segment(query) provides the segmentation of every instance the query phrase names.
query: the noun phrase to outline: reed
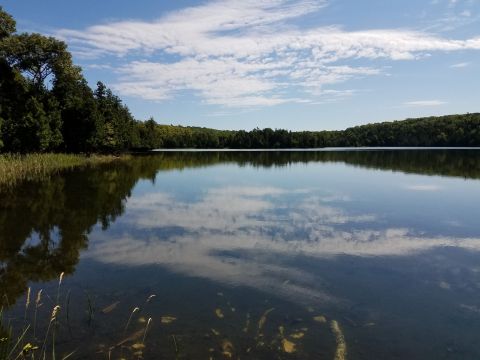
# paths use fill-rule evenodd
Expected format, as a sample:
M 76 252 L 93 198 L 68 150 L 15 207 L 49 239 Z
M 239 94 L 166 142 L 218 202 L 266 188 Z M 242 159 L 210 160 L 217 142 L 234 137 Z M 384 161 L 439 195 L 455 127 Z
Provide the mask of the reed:
M 25 307 L 24 318 L 24 322 L 26 325 L 27 317 L 27 313 L 29 308 L 30 302 L 31 293 L 31 289 L 32 288 L 28 287 L 27 291 Z
M 3 187 L 10 187 L 22 181 L 37 180 L 74 168 L 90 166 L 129 158 L 128 154 L 119 157 L 111 155 L 95 155 L 89 156 L 77 154 L 29 154 L 25 155 L 15 154 L 4 154 L 0 156 L 0 189 Z
M 6 359 L 10 359 L 12 357 L 19 345 L 23 340 L 29 329 L 29 326 L 27 326 L 27 327 L 18 338 L 15 344 L 10 351 L 7 356 Z
M 41 350 L 41 355 L 44 359 L 45 358 L 47 341 L 51 326 L 53 325 L 55 330 L 56 321 L 59 310 L 60 312 L 60 307 L 61 306 L 57 305 L 53 308 L 52 312 L 45 336 L 45 337 Z M 54 332 L 53 339 L 53 352 L 54 350 L 54 340 L 55 334 Z
M 60 290 L 64 275 L 64 272 L 62 272 L 59 277 L 59 279 L 57 291 L 57 297 L 56 302 L 58 305 L 60 298 Z
M 71 329 L 69 313 L 70 303 L 70 298 L 71 290 L 68 290 L 66 297 L 65 304 L 66 314 L 66 318 L 68 330 L 71 338 L 73 338 L 72 330 Z
M 56 360 L 57 356 L 56 345 L 57 337 L 60 333 L 60 310 L 62 309 L 60 305 L 53 306 L 49 319 L 46 331 L 41 340 L 37 339 L 37 317 L 44 297 L 54 302 L 42 288 L 34 296 L 31 288 L 28 288 L 26 293 L 23 318 L 24 324 L 19 334 L 15 333 L 10 321 L 6 322 L 4 318 L 4 307 L 0 303 L 0 360 L 21 360 L 34 359 L 44 360 L 49 359 Z M 60 290 L 65 273 L 61 273 L 59 279 L 57 291 L 57 299 L 59 299 L 61 294 Z M 65 360 L 73 356 L 76 350 L 59 358 Z M 29 322 L 30 307 L 33 307 L 33 322 Z M 70 290 L 65 298 L 67 310 L 69 305 Z M 9 308 L 8 298 L 4 295 L 5 302 Z M 69 322 L 67 313 L 67 324 Z
M 33 337 L 36 338 L 36 333 L 37 317 L 38 309 L 41 305 L 41 301 L 43 289 L 40 289 L 37 294 L 37 296 L 35 302 L 34 322 L 33 327 Z

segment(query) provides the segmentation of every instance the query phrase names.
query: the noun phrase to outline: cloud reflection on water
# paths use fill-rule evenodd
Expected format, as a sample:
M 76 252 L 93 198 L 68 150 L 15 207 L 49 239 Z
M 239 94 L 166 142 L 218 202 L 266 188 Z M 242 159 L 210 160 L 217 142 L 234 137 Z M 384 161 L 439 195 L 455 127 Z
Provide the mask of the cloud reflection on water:
M 320 259 L 337 255 L 368 256 L 390 256 L 407 255 L 430 250 L 437 247 L 453 246 L 468 249 L 480 249 L 480 238 L 428 237 L 418 229 L 388 227 L 382 220 L 381 214 L 357 214 L 347 206 L 352 200 L 347 194 L 326 195 L 314 190 L 291 191 L 274 187 L 236 187 L 230 186 L 211 189 L 203 193 L 199 200 L 189 202 L 177 200 L 173 194 L 158 192 L 132 198 L 127 205 L 127 214 L 120 220 L 127 223 L 127 230 L 120 238 L 112 239 L 110 233 L 93 233 L 90 249 L 87 256 L 102 262 L 129 266 L 162 265 L 171 271 L 191 276 L 197 276 L 228 284 L 249 286 L 300 300 L 305 297 L 326 301 L 340 301 L 321 289 L 321 275 L 308 273 L 296 261 L 288 261 L 295 257 L 306 256 Z M 172 232 L 165 229 L 177 229 Z

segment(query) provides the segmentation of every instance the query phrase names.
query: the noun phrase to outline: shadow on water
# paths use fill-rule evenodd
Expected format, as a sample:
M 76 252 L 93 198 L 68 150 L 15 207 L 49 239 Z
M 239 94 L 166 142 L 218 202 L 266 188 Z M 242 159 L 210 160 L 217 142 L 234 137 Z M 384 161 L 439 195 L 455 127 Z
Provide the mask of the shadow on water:
M 232 163 L 240 166 L 273 167 L 283 167 L 298 163 L 344 163 L 348 165 L 371 169 L 426 175 L 448 176 L 475 179 L 480 178 L 480 150 L 450 149 L 422 150 L 356 150 L 334 151 L 212 151 L 205 152 L 199 151 L 178 151 L 158 152 L 159 170 L 170 170 L 194 167 L 212 166 L 218 164 Z
M 127 165 L 119 164 L 114 167 L 103 165 L 89 171 L 72 171 L 62 175 L 23 184 L 2 194 L 2 201 L 0 205 L 0 261 L 2 265 L 0 269 L 0 288 L 4 290 L 11 304 L 24 293 L 30 281 L 47 281 L 56 278 L 63 272 L 70 274 L 74 272 L 81 250 L 88 247 L 88 234 L 96 223 L 100 223 L 104 230 L 108 228 L 111 222 L 123 214 L 125 202 L 137 180 L 143 176 L 153 178 L 156 170 L 139 168 L 143 163 L 133 162 Z
M 130 161 L 103 165 L 90 169 L 66 172 L 61 175 L 19 185 L 13 189 L 0 190 L 0 286 L 3 307 L 13 307 L 31 286 L 38 291 L 42 284 L 57 279 L 62 272 L 66 276 L 75 273 L 81 253 L 89 247 L 89 235 L 97 225 L 106 230 L 123 215 L 133 190 L 140 180 L 155 182 L 158 172 L 199 168 L 225 164 L 233 164 L 241 167 L 280 168 L 296 164 L 337 163 L 368 169 L 424 175 L 476 179 L 480 178 L 480 154 L 475 150 L 383 150 L 379 151 L 336 151 L 254 152 L 250 151 L 168 152 L 135 156 Z M 231 289 L 230 299 L 245 299 L 236 303 L 228 299 L 206 280 L 193 280 L 178 278 L 146 266 L 135 269 L 116 267 L 112 273 L 108 266 L 92 265 L 90 271 L 88 259 L 83 267 L 83 276 L 95 283 L 97 290 L 109 282 L 119 282 L 143 284 L 142 298 L 138 298 L 138 293 L 122 296 L 128 299 L 118 306 L 114 297 L 110 303 L 95 305 L 95 298 L 88 298 L 88 306 L 97 307 L 96 312 L 105 315 L 119 306 L 125 315 L 132 310 L 125 303 L 146 307 L 145 301 L 155 290 L 173 282 L 180 295 L 172 300 L 165 299 L 161 304 L 161 309 L 152 304 L 152 312 L 175 315 L 187 319 L 195 316 L 207 324 L 206 332 L 197 334 L 196 341 L 191 343 L 174 336 L 189 327 L 188 321 L 174 323 L 176 328 L 164 342 L 160 342 L 149 349 L 154 353 L 180 357 L 178 346 L 203 348 L 202 356 L 216 355 L 230 359 L 233 345 L 227 338 L 213 341 L 229 332 L 235 332 L 235 346 L 250 350 L 260 343 L 269 341 L 268 350 L 252 350 L 252 358 L 270 358 L 272 349 L 279 349 L 279 354 L 288 353 L 290 343 L 298 343 L 309 329 L 316 326 L 325 326 L 320 330 L 334 335 L 321 340 L 306 339 L 305 348 L 309 350 L 307 358 L 318 356 L 334 358 L 335 352 L 331 349 L 340 346 L 334 324 L 311 320 L 317 314 L 315 309 L 295 308 L 287 301 L 276 300 L 274 311 L 287 314 L 268 324 L 264 332 L 259 329 L 263 317 L 273 305 L 266 300 L 260 306 L 248 303 L 249 299 L 265 298 L 259 293 L 247 297 L 244 290 Z M 405 266 L 415 269 L 416 259 L 405 260 L 378 258 L 374 261 L 345 256 L 320 262 L 303 261 L 304 272 L 321 273 L 331 292 L 344 295 L 345 289 L 336 287 L 335 282 L 347 285 L 349 292 L 370 305 L 364 306 L 356 304 L 357 309 L 339 313 L 333 307 L 325 313 L 328 321 L 335 318 L 343 323 L 348 335 L 370 344 L 372 351 L 362 357 L 362 348 L 358 346 L 357 358 L 367 358 L 373 354 L 387 358 L 401 358 L 405 352 L 396 357 L 382 352 L 383 348 L 373 349 L 375 342 L 382 338 L 378 331 L 370 333 L 370 327 L 379 320 L 372 308 L 381 309 L 382 303 L 364 293 L 369 283 L 362 284 L 362 279 L 372 280 L 388 289 L 396 275 L 396 269 Z M 71 317 L 79 322 L 85 321 L 84 306 L 79 304 L 89 295 L 73 286 L 71 305 L 83 309 Z M 416 326 L 426 337 L 429 330 L 426 326 L 414 323 L 414 316 L 400 319 L 400 311 L 388 320 L 406 328 Z M 228 316 L 241 326 L 233 331 L 230 325 L 210 324 L 212 315 L 211 303 L 222 311 L 215 320 Z M 121 341 L 112 339 L 111 329 L 96 333 L 105 344 L 100 359 L 109 355 L 108 342 L 118 345 Z M 142 313 L 135 337 L 129 340 L 137 343 L 144 335 L 148 314 Z M 446 358 L 461 358 L 461 353 L 455 353 L 460 346 L 454 343 L 441 346 L 447 350 Z M 378 264 L 382 261 L 390 261 L 391 273 L 380 275 L 371 269 L 387 267 Z M 477 324 L 467 321 L 465 341 L 473 342 L 471 333 Z M 77 338 L 90 339 L 92 328 L 78 329 Z M 424 299 L 415 287 L 403 288 L 420 302 Z M 197 296 L 196 306 L 189 311 L 188 301 L 180 305 L 178 299 L 191 299 Z M 459 310 L 464 318 L 480 309 L 472 306 Z M 116 329 L 123 329 L 124 318 L 112 321 Z M 391 328 L 386 327 L 380 333 L 394 337 Z M 468 300 L 473 303 L 468 289 L 461 288 Z M 249 320 L 252 328 L 239 337 Z M 286 330 L 298 335 L 287 339 Z M 408 274 L 410 280 L 414 282 L 415 274 Z M 429 305 L 419 304 L 426 312 Z M 154 278 L 158 287 L 150 285 Z M 450 287 L 454 280 L 444 283 Z M 351 344 L 353 352 L 358 344 Z M 48 323 L 48 316 L 43 316 L 43 320 Z M 412 344 L 419 339 L 408 339 Z M 472 279 L 468 286 L 475 287 Z M 411 309 L 413 315 L 419 309 Z M 96 327 L 102 322 L 101 315 Z M 475 256 L 468 261 L 474 263 Z M 213 350 L 205 348 L 207 343 Z M 442 318 L 447 324 L 449 318 Z M 102 275 L 99 284 L 99 271 Z

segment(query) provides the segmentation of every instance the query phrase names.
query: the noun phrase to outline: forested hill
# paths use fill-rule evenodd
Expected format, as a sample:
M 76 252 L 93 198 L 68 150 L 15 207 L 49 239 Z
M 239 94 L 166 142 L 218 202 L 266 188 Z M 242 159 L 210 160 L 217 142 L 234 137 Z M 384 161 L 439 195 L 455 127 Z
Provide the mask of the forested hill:
M 0 151 L 25 153 L 32 152 L 108 153 L 142 149 L 170 148 L 300 148 L 366 146 L 480 146 L 480 114 L 469 114 L 426 118 L 360 126 L 341 131 L 291 132 L 286 130 L 256 129 L 249 131 L 225 131 L 204 128 L 160 125 L 152 118 L 146 121 L 136 120 L 121 99 L 99 81 L 95 90 L 91 90 L 83 76 L 80 67 L 75 65 L 65 43 L 57 39 L 33 33 L 17 33 L 15 20 L 0 7 Z
M 203 128 L 160 125 L 149 124 L 152 131 L 147 132 L 144 140 L 148 148 L 235 148 L 244 149 L 267 148 L 308 148 L 331 147 L 439 147 L 447 146 L 458 147 L 480 146 L 480 112 L 471 114 L 442 116 L 413 119 L 364 125 L 350 128 L 342 131 L 307 131 L 295 132 L 279 129 L 273 130 L 269 128 L 249 131 L 226 131 Z

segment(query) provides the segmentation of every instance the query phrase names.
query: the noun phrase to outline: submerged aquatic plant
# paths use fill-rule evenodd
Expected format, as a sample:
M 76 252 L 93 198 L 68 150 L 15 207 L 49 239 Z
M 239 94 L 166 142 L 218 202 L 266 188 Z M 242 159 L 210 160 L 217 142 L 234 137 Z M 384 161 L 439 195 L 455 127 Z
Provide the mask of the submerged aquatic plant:
M 91 326 L 93 323 L 94 319 L 95 307 L 93 298 L 90 295 L 87 291 L 85 293 L 87 297 L 87 320 L 88 326 Z
M 157 295 L 153 294 L 149 296 L 146 300 L 146 302 L 147 304 L 151 302 L 156 296 Z
M 332 319 L 331 324 L 331 329 L 335 337 L 337 346 L 335 354 L 335 360 L 345 360 L 347 352 L 347 349 L 345 339 L 342 331 L 337 321 Z
M 235 358 L 240 352 L 255 357 L 258 350 L 261 354 L 266 352 L 277 353 L 281 358 L 295 353 L 300 359 L 303 355 L 302 342 L 307 333 L 308 328 L 304 325 L 292 328 L 292 322 L 280 322 L 280 313 L 273 319 L 275 326 L 265 326 L 274 308 L 269 308 L 263 311 L 258 319 L 258 324 L 253 323 L 249 311 L 243 314 L 239 311 L 230 313 L 228 309 L 234 307 L 228 302 L 229 307 L 214 308 L 213 312 L 219 319 L 218 310 L 223 314 L 226 308 L 229 315 L 218 322 L 219 330 L 211 329 L 205 338 L 215 342 L 208 350 L 212 358 Z M 60 330 L 68 327 L 71 335 L 69 311 L 71 292 L 67 291 L 62 307 L 58 304 L 51 308 L 48 325 L 40 343 L 37 339 L 37 315 L 42 305 L 42 299 L 47 298 L 53 301 L 43 290 L 39 290 L 34 299 L 30 289 L 26 294 L 24 319 L 28 320 L 28 310 L 34 304 L 33 326 L 29 325 L 20 334 L 14 337 L 11 332 L 6 336 L 0 333 L 0 360 L 18 360 L 35 359 L 44 360 L 57 358 L 64 360 L 72 357 L 75 351 L 62 358 L 58 352 L 57 346 L 66 340 Z M 143 321 L 134 321 L 135 315 L 141 311 L 140 307 L 134 307 L 130 313 L 124 327 L 119 329 L 119 335 L 124 339 L 118 339 L 112 343 L 99 345 L 98 353 L 102 354 L 109 359 L 136 359 L 144 357 L 148 338 L 152 330 L 154 315 L 143 312 L 138 319 Z M 335 340 L 335 360 L 345 360 L 348 352 L 344 336 L 338 322 L 334 320 L 328 321 L 324 315 L 306 316 L 313 326 L 329 326 Z M 180 354 L 179 338 L 182 334 L 173 335 L 171 333 L 166 336 L 171 345 L 166 348 L 172 357 L 191 356 L 190 354 Z M 86 291 L 88 326 L 93 322 L 95 309 L 93 296 Z M 167 314 L 158 317 L 163 329 L 169 326 L 172 331 L 178 331 L 173 323 L 177 317 Z M 109 315 L 120 303 L 116 301 L 101 310 L 103 320 L 115 318 Z M 62 299 L 61 289 L 63 278 L 61 273 L 56 290 L 57 299 Z M 235 328 L 234 322 L 226 322 L 226 318 L 233 320 L 238 317 L 238 332 L 229 333 L 229 329 Z M 155 296 L 150 295 L 144 304 L 148 304 Z M 235 341 L 240 332 L 242 340 Z M 279 330 L 271 333 L 272 327 Z M 99 327 L 104 322 L 98 322 Z M 283 319 L 290 319 L 287 315 Z M 59 316 L 63 311 L 65 315 Z
M 283 338 L 285 339 L 282 339 L 282 345 L 284 352 L 288 353 L 292 353 L 295 352 L 295 347 L 296 347 L 295 343 L 292 342 L 287 339 Z
M 127 329 L 131 322 L 133 315 L 141 309 L 139 307 L 135 307 L 130 314 L 130 315 L 127 322 L 125 327 L 124 330 L 124 334 L 126 333 Z
M 169 324 L 175 321 L 176 319 L 176 317 L 165 315 L 167 316 L 162 316 L 161 319 L 161 323 L 164 324 Z
M 261 336 L 261 332 L 264 325 L 267 319 L 267 315 L 275 309 L 273 308 L 269 308 L 271 309 L 266 310 L 262 315 L 259 320 L 258 325 L 258 336 Z
M 175 335 L 173 333 L 172 338 L 173 342 L 175 351 L 175 353 L 178 357 L 179 351 L 179 350 L 176 339 Z
M 149 318 L 146 325 L 145 330 L 143 337 L 142 344 L 146 343 L 145 342 L 145 341 L 149 327 L 152 321 L 152 318 Z

